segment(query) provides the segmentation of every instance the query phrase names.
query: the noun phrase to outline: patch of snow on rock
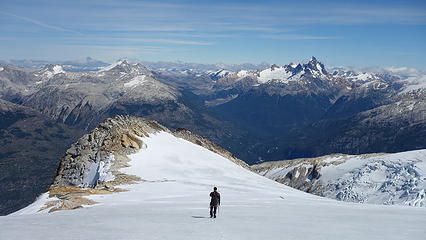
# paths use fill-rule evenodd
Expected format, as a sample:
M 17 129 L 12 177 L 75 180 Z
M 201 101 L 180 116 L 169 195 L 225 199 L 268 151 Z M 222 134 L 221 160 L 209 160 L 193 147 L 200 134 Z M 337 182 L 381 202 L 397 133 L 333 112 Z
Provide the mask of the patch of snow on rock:
M 129 88 L 135 87 L 142 84 L 147 80 L 145 80 L 146 76 L 144 75 L 140 75 L 142 76 L 137 76 L 135 77 L 130 81 L 126 83 L 124 83 L 124 87 Z
M 58 65 L 56 65 L 52 68 L 53 72 L 52 71 L 53 75 L 59 74 L 61 73 L 65 73 L 64 68 L 63 70 L 62 66 Z

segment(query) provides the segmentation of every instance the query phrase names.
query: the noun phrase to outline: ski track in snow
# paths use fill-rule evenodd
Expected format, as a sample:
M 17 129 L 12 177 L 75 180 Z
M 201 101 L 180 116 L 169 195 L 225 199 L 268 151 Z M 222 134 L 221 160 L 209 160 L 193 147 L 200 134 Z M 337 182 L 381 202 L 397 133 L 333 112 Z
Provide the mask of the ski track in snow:
M 126 173 L 138 175 L 147 181 L 132 185 L 124 186 L 130 191 L 106 195 L 91 196 L 98 204 L 81 209 L 50 213 L 34 213 L 46 200 L 46 195 L 41 196 L 39 201 L 12 215 L 0 217 L 0 240 L 19 239 L 80 239 L 115 239 L 246 239 L 357 239 L 424 239 L 426 222 L 426 209 L 401 206 L 387 206 L 341 202 L 311 195 L 288 187 L 251 172 L 208 150 L 164 132 L 142 139 L 147 147 L 130 156 L 132 166 L 121 170 Z M 217 219 L 208 219 L 209 194 L 213 186 L 218 186 L 222 200 Z

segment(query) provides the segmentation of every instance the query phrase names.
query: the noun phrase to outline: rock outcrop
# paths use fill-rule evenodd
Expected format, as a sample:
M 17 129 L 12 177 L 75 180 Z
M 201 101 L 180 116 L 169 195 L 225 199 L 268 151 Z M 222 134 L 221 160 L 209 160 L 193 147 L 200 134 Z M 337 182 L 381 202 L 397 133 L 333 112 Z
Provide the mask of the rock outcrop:
M 81 138 L 67 150 L 65 156 L 62 158 L 60 166 L 52 186 L 60 186 L 62 185 L 80 187 L 97 187 L 100 183 L 118 177 L 111 172 L 123 165 L 128 155 L 137 151 L 143 147 L 143 142 L 138 138 L 148 136 L 153 133 L 160 131 L 167 131 L 169 130 L 154 121 L 135 117 L 125 116 L 119 116 L 108 119 L 92 131 Z
M 117 117 L 107 119 L 92 131 L 81 138 L 68 149 L 62 159 L 53 183 L 50 188 L 48 193 L 51 200 L 40 210 L 49 209 L 50 212 L 60 210 L 66 210 L 80 208 L 86 205 L 97 203 L 85 197 L 90 195 L 103 194 L 125 191 L 126 190 L 116 186 L 130 184 L 144 180 L 137 176 L 127 174 L 120 172 L 120 168 L 127 167 L 129 160 L 128 155 L 136 152 L 145 147 L 142 138 L 163 131 L 171 133 L 175 136 L 186 140 L 203 147 L 222 156 L 243 167 L 249 168 L 247 164 L 237 158 L 231 153 L 210 141 L 185 129 L 178 129 L 173 133 L 168 129 L 155 121 L 129 116 L 115 116 Z

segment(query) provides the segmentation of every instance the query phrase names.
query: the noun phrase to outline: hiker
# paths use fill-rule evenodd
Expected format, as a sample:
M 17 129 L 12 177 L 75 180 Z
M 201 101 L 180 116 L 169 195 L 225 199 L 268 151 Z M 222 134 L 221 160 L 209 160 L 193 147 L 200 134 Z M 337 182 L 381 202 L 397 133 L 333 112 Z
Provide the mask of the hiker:
M 210 218 L 214 217 L 215 219 L 216 217 L 216 213 L 217 209 L 220 204 L 220 195 L 218 191 L 217 193 L 217 187 L 214 187 L 213 190 L 214 191 L 210 193 L 211 200 L 210 203 Z

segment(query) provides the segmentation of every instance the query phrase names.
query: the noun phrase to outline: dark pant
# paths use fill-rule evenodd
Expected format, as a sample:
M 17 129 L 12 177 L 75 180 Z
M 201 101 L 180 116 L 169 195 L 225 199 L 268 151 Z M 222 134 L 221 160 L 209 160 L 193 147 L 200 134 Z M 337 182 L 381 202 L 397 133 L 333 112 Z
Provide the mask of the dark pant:
M 218 205 L 210 205 L 210 215 L 211 217 L 216 216 L 217 206 Z

